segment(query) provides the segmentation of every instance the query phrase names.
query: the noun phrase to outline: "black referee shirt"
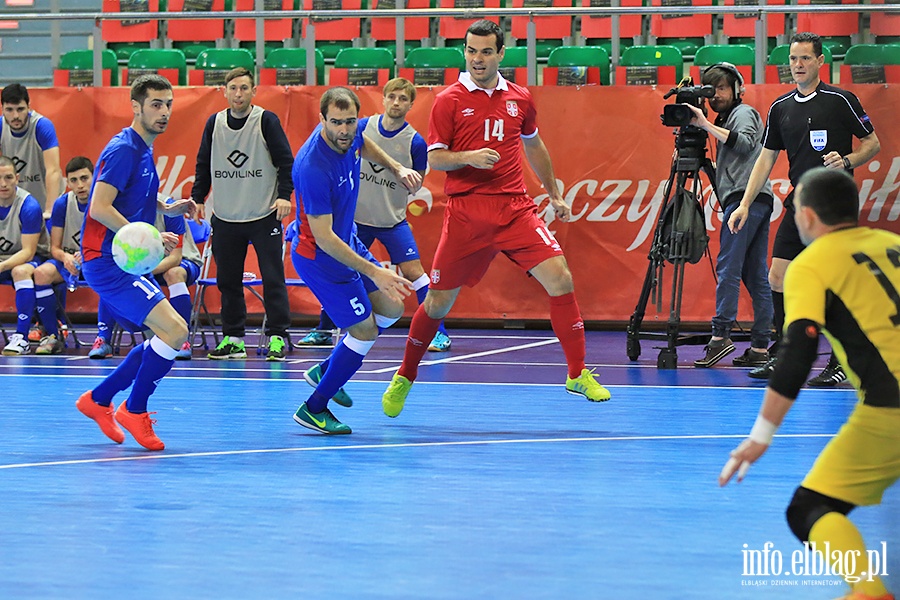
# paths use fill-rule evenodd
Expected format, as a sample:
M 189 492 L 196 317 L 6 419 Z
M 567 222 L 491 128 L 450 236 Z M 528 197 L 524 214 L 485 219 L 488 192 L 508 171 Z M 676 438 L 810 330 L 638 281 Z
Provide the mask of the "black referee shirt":
M 791 92 L 780 97 L 770 106 L 762 147 L 772 150 L 786 150 L 789 162 L 789 179 L 795 187 L 798 180 L 806 171 L 823 165 L 823 156 L 835 150 L 843 157 L 852 152 L 852 137 L 863 138 L 874 132 L 874 128 L 856 96 L 850 92 L 820 82 L 815 91 L 803 97 L 796 88 Z

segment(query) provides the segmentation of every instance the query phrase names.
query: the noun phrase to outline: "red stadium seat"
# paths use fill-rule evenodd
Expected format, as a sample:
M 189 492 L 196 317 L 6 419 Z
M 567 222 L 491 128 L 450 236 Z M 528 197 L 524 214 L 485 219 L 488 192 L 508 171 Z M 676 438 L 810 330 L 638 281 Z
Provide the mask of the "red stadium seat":
M 198 42 L 206 42 L 211 43 L 224 38 L 225 32 L 224 19 L 173 19 L 168 22 L 167 37 L 179 46 L 185 43 Z M 168 0 L 168 12 L 211 11 L 225 11 L 225 0 Z M 190 58 L 195 58 L 199 51 L 185 47 L 185 53 Z
M 361 37 L 361 20 L 357 18 L 343 18 L 321 17 L 312 19 L 315 30 L 316 46 L 320 48 L 327 59 L 336 58 L 336 54 L 342 49 L 351 45 L 353 40 Z M 303 0 L 303 10 L 361 10 L 361 0 Z M 301 37 L 306 37 L 307 19 L 302 19 L 301 24 Z
M 473 23 L 479 19 L 475 18 L 455 18 L 441 17 L 439 24 L 439 30 L 438 35 L 445 40 L 464 40 L 467 28 Z M 501 4 L 500 0 L 440 0 L 440 8 L 500 8 Z M 499 24 L 499 17 L 489 17 L 489 20 Z
M 859 13 L 842 13 L 800 13 L 797 17 L 797 31 L 804 32 L 814 32 L 821 36 L 823 45 L 829 47 L 833 55 L 840 57 L 845 54 L 850 44 L 850 36 L 859 34 Z M 850 4 L 859 4 L 858 0 L 797 0 L 797 5 Z
M 430 28 L 430 19 L 426 17 L 409 17 L 404 20 L 404 40 L 408 42 L 413 41 L 417 42 L 431 37 Z M 377 42 L 396 42 L 396 18 L 376 18 L 371 18 L 371 38 Z M 431 9 L 431 0 L 405 0 L 404 7 L 410 9 Z M 396 7 L 396 0 L 373 0 L 372 9 L 392 9 Z
M 743 43 L 751 43 L 755 37 L 756 13 L 750 12 L 746 13 L 733 13 L 724 15 L 722 31 L 731 43 L 736 43 L 733 38 L 740 38 Z M 768 13 L 766 19 L 766 37 L 771 38 L 785 34 L 785 13 Z M 784 5 L 786 0 L 765 0 L 766 5 Z M 724 0 L 724 5 L 729 6 L 744 4 L 746 2 L 737 2 L 733 0 Z
M 158 21 L 148 19 L 142 15 L 135 14 L 135 20 L 125 21 L 103 20 L 101 24 L 102 39 L 108 43 L 122 43 L 149 42 L 158 38 Z M 159 12 L 159 0 L 147 0 L 143 2 L 131 0 L 103 0 L 102 7 L 102 12 L 106 13 L 127 12 L 143 13 L 149 17 L 149 13 Z
M 712 33 L 712 16 L 708 14 L 697 14 L 680 16 L 676 14 L 653 14 L 651 18 L 651 35 L 657 39 L 657 43 L 663 45 L 673 45 L 679 48 L 683 55 L 691 56 L 702 43 L 703 38 Z M 652 0 L 651 6 L 663 6 L 667 7 L 680 6 L 688 6 L 699 7 L 712 5 L 712 0 Z
M 571 38 L 573 34 L 572 29 L 572 17 L 566 15 L 534 17 L 536 39 L 546 42 L 539 46 L 537 55 L 548 56 L 553 47 L 564 44 L 564 38 Z M 574 5 L 571 0 L 513 0 L 512 8 L 531 7 L 552 7 L 570 8 Z M 522 16 L 513 16 L 511 20 L 511 31 L 512 37 L 524 41 L 527 37 L 527 29 L 530 18 Z
M 289 17 L 280 19 L 265 19 L 264 24 L 264 31 L 263 36 L 265 42 L 278 42 L 292 38 L 292 21 Z M 234 19 L 234 39 L 241 41 L 256 41 L 256 21 L 252 19 Z M 272 2 L 266 0 L 266 10 L 292 10 L 294 6 L 294 0 L 276 0 Z M 234 10 L 252 12 L 255 6 L 255 0 L 235 0 Z
M 900 13 L 895 13 L 889 14 L 881 12 L 870 13 L 870 32 L 875 36 L 878 43 L 888 40 L 894 43 L 900 40 Z M 871 4 L 884 4 L 886 0 L 871 0 Z
M 611 25 L 612 21 L 611 17 L 601 17 L 583 16 L 581 23 L 581 35 L 589 41 L 589 45 L 596 44 L 596 40 L 609 40 L 612 35 Z M 641 15 L 620 15 L 619 20 L 619 34 L 621 39 L 633 38 L 641 35 Z M 621 0 L 620 6 L 642 6 L 642 0 Z M 593 0 L 581 0 L 582 6 L 587 7 L 594 5 Z

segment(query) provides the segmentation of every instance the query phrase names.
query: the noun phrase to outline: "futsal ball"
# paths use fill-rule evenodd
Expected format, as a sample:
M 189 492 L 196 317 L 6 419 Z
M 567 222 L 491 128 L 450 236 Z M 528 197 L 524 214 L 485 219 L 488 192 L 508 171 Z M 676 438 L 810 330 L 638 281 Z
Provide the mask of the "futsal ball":
M 115 263 L 124 271 L 133 275 L 145 275 L 152 272 L 164 258 L 164 249 L 160 232 L 153 226 L 145 222 L 133 222 L 125 225 L 116 232 L 112 244 L 112 252 Z

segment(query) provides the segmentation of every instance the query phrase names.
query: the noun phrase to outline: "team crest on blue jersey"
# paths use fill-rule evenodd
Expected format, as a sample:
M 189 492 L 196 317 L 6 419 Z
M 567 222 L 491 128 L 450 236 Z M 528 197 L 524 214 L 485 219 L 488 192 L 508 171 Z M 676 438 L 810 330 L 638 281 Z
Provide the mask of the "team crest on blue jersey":
M 517 117 L 519 113 L 518 108 L 517 102 L 509 99 L 506 103 L 506 110 L 508 114 L 512 117 Z
M 809 134 L 811 146 L 817 151 L 822 151 L 826 146 L 828 137 L 827 130 L 811 130 Z
M 360 149 L 357 149 L 355 152 L 355 158 L 354 162 L 359 162 L 360 160 L 361 155 L 360 153 Z

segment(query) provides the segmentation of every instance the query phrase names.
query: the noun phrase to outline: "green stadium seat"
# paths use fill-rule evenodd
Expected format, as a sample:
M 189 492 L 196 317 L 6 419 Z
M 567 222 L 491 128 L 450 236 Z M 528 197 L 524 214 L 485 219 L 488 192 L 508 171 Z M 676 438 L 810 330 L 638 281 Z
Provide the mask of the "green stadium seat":
M 416 48 L 409 51 L 404 62 L 404 68 L 399 69 L 399 75 L 411 81 L 416 85 L 424 86 L 433 85 L 449 85 L 457 81 L 460 72 L 465 70 L 465 59 L 461 50 L 457 47 L 448 47 L 440 48 L 431 47 L 427 48 Z
M 263 67 L 260 72 L 259 83 L 263 85 L 306 85 L 306 48 L 280 48 L 274 50 L 267 55 Z M 316 85 L 325 85 L 325 72 L 324 57 L 321 51 L 316 48 L 315 55 Z
M 148 73 L 157 73 L 165 77 L 174 85 L 187 85 L 187 71 L 185 55 L 179 50 L 175 49 L 146 49 L 136 51 L 129 60 L 127 69 L 123 69 L 123 80 L 126 85 L 130 85 L 134 78 L 140 75 Z
M 345 48 L 338 53 L 329 74 L 329 85 L 372 86 L 382 87 L 394 76 L 395 62 L 394 55 L 387 48 Z
M 54 86 L 67 87 L 93 86 L 93 50 L 75 50 L 66 53 L 60 59 L 58 70 L 54 70 L 53 81 Z M 102 74 L 102 82 L 104 86 L 119 86 L 118 62 L 116 55 L 112 50 L 107 49 L 102 51 L 101 58 Z
M 506 47 L 504 51 L 504 56 L 500 64 L 499 71 L 502 76 L 509 81 L 521 85 L 527 85 L 527 47 L 523 46 L 516 46 L 512 47 Z
M 658 46 L 635 46 L 625 49 L 622 54 L 619 65 L 616 69 L 616 85 L 675 85 L 682 79 L 684 61 L 680 50 L 676 46 L 662 45 Z
M 587 46 L 562 46 L 552 51 L 549 56 L 547 66 L 543 71 L 543 84 L 549 86 L 594 85 L 610 85 L 610 60 L 607 51 L 601 47 Z
M 197 57 L 194 69 L 188 75 L 190 85 L 211 85 L 215 86 L 224 85 L 224 78 L 230 70 L 239 67 L 243 67 L 253 72 L 255 71 L 255 57 L 249 50 L 241 48 L 218 48 L 203 51 Z
M 789 62 L 790 45 L 786 44 L 777 46 L 769 55 L 767 62 L 765 77 L 765 83 L 783 83 L 794 84 L 790 71 Z M 821 80 L 827 83 L 832 83 L 833 58 L 829 48 L 823 45 L 823 53 L 825 60 L 825 68 L 820 71 Z
M 700 47 L 696 52 L 690 72 L 695 84 L 699 85 L 704 71 L 708 67 L 721 62 L 728 62 L 736 66 L 746 83 L 752 83 L 754 79 L 755 50 L 751 45 L 709 45 Z
M 842 83 L 900 83 L 900 44 L 862 44 L 849 47 L 840 70 Z

